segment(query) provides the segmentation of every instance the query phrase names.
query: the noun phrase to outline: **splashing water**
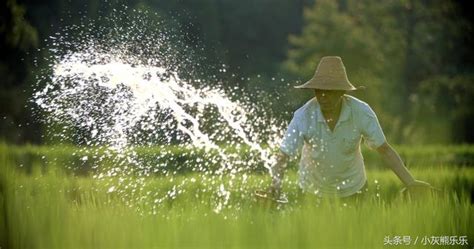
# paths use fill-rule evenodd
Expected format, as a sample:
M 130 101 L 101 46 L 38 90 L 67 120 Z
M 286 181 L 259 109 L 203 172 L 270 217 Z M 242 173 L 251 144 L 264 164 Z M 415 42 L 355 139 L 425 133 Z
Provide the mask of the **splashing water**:
M 33 100 L 44 112 L 47 120 L 69 126 L 80 135 L 82 142 L 88 149 L 106 147 L 105 153 L 100 153 L 98 148 L 92 158 L 96 158 L 95 167 L 100 168 L 103 159 L 111 160 L 113 167 L 97 171 L 96 179 L 106 179 L 120 177 L 118 182 L 110 179 L 109 193 L 129 189 L 138 193 L 146 182 L 146 178 L 160 171 L 171 168 L 174 175 L 178 172 L 179 162 L 175 157 L 158 164 L 160 158 L 169 157 L 174 147 L 189 148 L 191 155 L 197 150 L 204 150 L 203 156 L 197 155 L 192 170 L 208 174 L 207 180 L 210 185 L 215 185 L 216 198 L 220 200 L 215 204 L 215 211 L 219 212 L 228 202 L 231 195 L 226 188 L 234 185 L 236 174 L 243 173 L 242 182 L 247 180 L 246 172 L 255 168 L 257 164 L 269 169 L 275 161 L 270 150 L 275 149 L 282 134 L 281 126 L 276 120 L 259 115 L 259 107 L 245 102 L 246 98 L 242 97 L 238 100 L 232 100 L 233 93 L 226 94 L 224 90 L 208 86 L 199 79 L 185 80 L 180 77 L 179 66 L 185 69 L 185 65 L 170 67 L 163 61 L 171 61 L 156 53 L 143 51 L 137 55 L 132 53 L 133 44 L 127 44 L 127 37 L 134 41 L 133 32 L 126 32 L 126 37 L 121 37 L 122 43 L 111 45 L 104 50 L 104 41 L 97 47 L 98 42 L 89 36 L 73 50 L 62 51 L 62 55 L 56 55 L 51 66 L 52 72 L 46 78 L 47 84 L 35 93 Z M 138 146 L 158 146 L 160 150 L 152 164 L 146 163 L 133 149 Z M 162 202 L 163 198 L 175 198 L 181 191 L 178 183 L 162 197 L 152 199 L 155 204 Z M 243 158 L 241 151 L 228 149 L 229 148 L 246 148 L 256 156 Z M 133 173 L 139 174 L 135 182 L 123 181 L 124 177 Z M 164 43 L 159 41 L 157 46 L 141 46 L 150 51 L 160 50 Z M 64 129 L 55 134 L 66 138 L 70 135 Z M 212 170 L 212 165 L 219 165 L 216 170 Z M 53 52 L 62 49 L 54 46 Z M 225 176 L 228 182 L 215 184 L 223 181 Z M 128 200 L 131 206 L 134 200 Z M 129 195 L 123 199 L 133 198 Z M 91 160 L 86 156 L 84 161 Z

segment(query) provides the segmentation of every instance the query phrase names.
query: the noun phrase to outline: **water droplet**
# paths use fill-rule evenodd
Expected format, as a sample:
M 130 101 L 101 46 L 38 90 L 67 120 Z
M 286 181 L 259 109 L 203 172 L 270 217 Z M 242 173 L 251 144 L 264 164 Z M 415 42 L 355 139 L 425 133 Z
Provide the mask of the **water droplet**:
M 107 192 L 110 193 L 115 191 L 115 186 L 111 186 L 108 190 Z

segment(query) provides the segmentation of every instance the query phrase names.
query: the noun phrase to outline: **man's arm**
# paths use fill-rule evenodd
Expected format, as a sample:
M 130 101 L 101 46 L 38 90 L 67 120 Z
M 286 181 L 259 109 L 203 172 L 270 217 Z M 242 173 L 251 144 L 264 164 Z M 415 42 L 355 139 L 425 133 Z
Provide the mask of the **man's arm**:
M 288 156 L 284 153 L 280 151 L 278 155 L 277 156 L 277 161 L 275 165 L 273 166 L 271 170 L 272 184 L 269 191 L 272 195 L 276 196 L 280 195 L 282 183 L 284 175 L 284 172 L 287 165 L 286 165 L 288 161 Z
M 385 143 L 378 147 L 377 150 L 382 157 L 388 164 L 389 166 L 400 179 L 407 187 L 422 186 L 427 187 L 431 187 L 431 185 L 423 181 L 415 180 L 406 167 L 398 154 L 386 141 Z

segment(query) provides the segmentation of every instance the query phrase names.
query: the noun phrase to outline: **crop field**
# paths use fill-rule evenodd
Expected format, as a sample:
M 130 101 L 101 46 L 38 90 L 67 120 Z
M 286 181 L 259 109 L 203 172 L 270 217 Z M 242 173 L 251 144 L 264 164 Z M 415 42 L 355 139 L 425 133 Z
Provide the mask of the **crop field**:
M 474 248 L 474 62 L 472 1 L 276 0 L 221 1 L 173 0 L 45 0 L 39 1 L 1 0 L 0 42 L 3 55 L 0 60 L 0 249 L 287 249 Z
M 445 150 L 422 147 L 400 149 L 413 163 L 408 166 L 415 178 L 426 181 L 437 187 L 439 191 L 416 193 L 399 193 L 403 186 L 394 173 L 382 166 L 368 167 L 367 172 L 369 187 L 363 198 L 357 200 L 331 199 L 320 199 L 298 191 L 295 166 L 290 168 L 284 182 L 284 192 L 289 200 L 288 204 L 279 204 L 256 198 L 253 194 L 255 190 L 263 189 L 269 185 L 269 176 L 263 171 L 240 173 L 234 176 L 222 176 L 211 182 L 205 181 L 210 175 L 199 172 L 179 172 L 175 174 L 150 176 L 140 180 L 140 187 L 128 188 L 124 182 L 136 180 L 111 177 L 105 181 L 88 174 L 73 174 L 57 162 L 37 165 L 33 159 L 25 159 L 28 150 L 34 150 L 37 155 L 46 154 L 53 149 L 43 148 L 10 147 L 3 145 L 0 155 L 0 242 L 3 248 L 472 248 L 474 241 L 474 210 L 473 203 L 474 181 L 474 169 L 467 162 L 473 152 L 473 147 L 450 147 Z M 225 184 L 229 199 L 224 202 L 215 190 Z M 441 162 L 416 160 L 417 156 L 429 159 L 431 154 Z M 18 160 L 29 161 L 33 165 L 20 165 Z M 465 158 L 463 165 L 454 159 Z M 123 182 L 114 188 L 113 182 Z M 228 185 L 232 177 L 235 184 Z

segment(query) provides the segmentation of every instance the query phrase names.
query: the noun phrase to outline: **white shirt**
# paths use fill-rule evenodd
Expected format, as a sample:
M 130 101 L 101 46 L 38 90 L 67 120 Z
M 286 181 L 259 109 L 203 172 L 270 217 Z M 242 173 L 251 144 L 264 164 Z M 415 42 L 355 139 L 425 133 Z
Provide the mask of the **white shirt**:
M 385 142 L 385 137 L 375 114 L 368 104 L 352 96 L 343 95 L 340 116 L 332 132 L 330 130 L 323 116 L 316 98 L 310 100 L 295 112 L 280 147 L 282 152 L 294 158 L 302 148 L 298 174 L 300 187 L 306 191 L 322 196 L 330 196 L 343 197 L 352 195 L 361 189 L 367 180 L 362 153 L 360 147 L 362 137 L 371 148 L 377 148 Z

